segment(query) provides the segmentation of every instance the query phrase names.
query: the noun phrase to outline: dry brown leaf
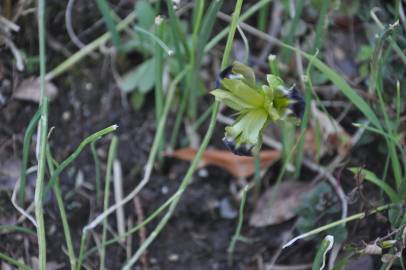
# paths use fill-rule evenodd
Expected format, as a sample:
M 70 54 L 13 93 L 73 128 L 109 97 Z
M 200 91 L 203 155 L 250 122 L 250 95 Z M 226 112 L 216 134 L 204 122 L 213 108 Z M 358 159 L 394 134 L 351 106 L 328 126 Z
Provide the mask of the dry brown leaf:
M 211 149 L 207 149 L 204 153 L 202 157 L 200 166 L 204 167 L 205 166 L 212 165 L 220 167 L 228 171 L 229 173 L 238 178 L 243 178 L 248 177 L 254 174 L 255 170 L 255 164 L 254 157 L 239 156 L 232 153 L 228 151 Z M 260 152 L 260 165 L 261 169 L 267 168 L 277 161 L 281 157 L 280 151 L 276 150 L 266 150 Z M 182 148 L 166 155 L 179 159 L 189 161 L 193 160 L 195 156 L 197 151 L 192 148 Z
M 256 227 L 261 227 L 271 225 L 279 224 L 292 218 L 296 215 L 294 210 L 299 207 L 303 197 L 312 186 L 310 182 L 305 183 L 296 181 L 285 181 L 278 185 L 270 187 L 260 198 L 250 218 L 250 225 Z
M 40 102 L 40 85 L 39 78 L 34 78 L 32 77 L 24 80 L 18 85 L 13 94 L 13 98 L 21 100 L 30 101 L 32 101 L 38 103 Z M 46 93 L 50 101 L 51 101 L 57 96 L 58 90 L 56 86 L 52 83 L 50 82 L 46 82 Z
M 348 152 L 351 147 L 351 137 L 344 129 L 336 120 L 332 118 L 327 116 L 324 112 L 320 111 L 316 106 L 312 106 L 312 112 L 313 116 L 312 117 L 313 122 L 317 121 L 320 128 L 321 133 L 324 144 L 331 150 L 337 150 L 340 156 L 345 156 Z

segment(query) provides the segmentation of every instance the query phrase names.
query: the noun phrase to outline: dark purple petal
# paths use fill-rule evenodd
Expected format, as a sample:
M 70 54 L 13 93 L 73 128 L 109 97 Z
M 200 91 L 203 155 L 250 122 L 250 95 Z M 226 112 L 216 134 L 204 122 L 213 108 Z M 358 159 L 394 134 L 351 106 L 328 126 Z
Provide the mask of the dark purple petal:
M 223 142 L 229 151 L 230 151 L 236 155 L 243 156 L 252 156 L 252 150 L 253 146 L 252 145 L 242 144 L 237 146 L 234 141 L 234 140 L 230 138 L 225 137 L 221 140 L 223 140 Z
M 302 96 L 299 92 L 294 86 L 290 91 L 288 95 L 289 99 L 293 102 L 289 105 L 289 108 L 293 113 L 295 116 L 301 119 L 302 119 L 304 112 L 305 108 L 305 104 L 304 100 Z
M 221 86 L 221 80 L 223 80 L 223 79 L 228 77 L 231 73 L 233 68 L 233 66 L 231 65 L 225 68 L 225 69 L 221 71 L 217 77 L 216 81 L 215 88 L 220 88 Z

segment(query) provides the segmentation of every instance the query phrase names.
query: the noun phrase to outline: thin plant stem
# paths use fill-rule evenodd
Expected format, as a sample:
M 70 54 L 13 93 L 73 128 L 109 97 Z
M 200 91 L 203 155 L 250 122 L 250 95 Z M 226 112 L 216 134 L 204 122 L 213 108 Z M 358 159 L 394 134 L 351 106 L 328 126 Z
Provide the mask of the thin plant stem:
M 96 141 L 93 141 L 91 144 L 91 151 L 93 158 L 95 166 L 95 179 L 96 197 L 96 205 L 98 205 L 99 200 L 101 192 L 100 181 L 100 160 L 97 153 L 96 145 Z
M 315 235 L 321 232 L 328 230 L 337 226 L 346 224 L 346 223 L 351 221 L 365 218 L 367 216 L 380 212 L 384 211 L 388 209 L 397 205 L 399 204 L 395 204 L 391 203 L 392 204 L 386 204 L 382 206 L 376 208 L 367 212 L 363 212 L 355 214 L 346 218 L 338 220 L 317 228 L 306 233 L 300 235 L 294 238 L 285 244 L 283 247 L 284 248 L 288 247 L 295 243 L 297 240 L 309 237 L 310 236 Z
M 23 263 L 18 260 L 15 259 L 10 257 L 7 255 L 1 252 L 0 253 L 0 260 L 2 260 L 17 267 L 22 270 L 31 270 L 33 269 L 29 267 Z
M 116 125 L 112 125 L 108 127 L 99 131 L 98 131 L 84 139 L 72 154 L 68 157 L 57 167 L 48 184 L 45 190 L 45 196 L 47 193 L 57 180 L 57 178 L 64 169 L 69 165 L 78 157 L 81 152 L 87 145 L 108 134 L 116 130 L 119 127 Z
M 20 177 L 19 198 L 19 203 L 21 207 L 24 204 L 25 198 L 25 191 L 27 175 L 27 172 L 29 153 L 30 145 L 33 134 L 38 123 L 40 119 L 41 114 L 41 110 L 39 109 L 34 115 L 32 119 L 30 121 L 27 127 L 26 131 L 24 135 L 23 146 L 22 160 L 21 165 Z
M 48 102 L 45 90 L 46 57 L 45 50 L 45 12 L 46 0 L 38 0 L 38 25 L 39 45 L 40 67 L 40 103 L 41 115 L 39 123 L 39 140 L 38 169 L 36 182 L 34 199 L 35 203 L 35 216 L 37 224 L 38 257 L 38 270 L 46 270 L 46 237 L 44 216 L 43 203 L 44 180 L 46 167 L 46 150 L 47 140 L 48 118 Z
M 214 107 L 210 121 L 209 127 L 200 147 L 199 148 L 179 188 L 180 196 L 175 198 L 176 199 L 172 202 L 168 211 L 151 234 L 147 238 L 144 242 L 138 249 L 135 254 L 131 257 L 125 265 L 124 264 L 123 270 L 129 270 L 136 263 L 139 258 L 158 235 L 166 225 L 172 216 L 177 205 L 183 193 L 191 182 L 192 177 L 211 138 L 216 124 L 216 121 L 219 110 L 219 102 L 215 101 Z M 234 37 L 237 27 L 243 0 L 238 0 L 235 6 L 229 34 L 227 40 L 226 46 L 222 60 L 221 69 L 223 69 L 228 66 Z
M 118 138 L 115 136 L 113 136 L 109 149 L 108 156 L 107 166 L 106 170 L 105 181 L 104 198 L 103 202 L 104 206 L 104 212 L 108 207 L 109 203 L 110 189 L 110 185 L 112 173 L 112 170 L 113 162 L 116 156 L 118 142 Z M 105 247 L 104 243 L 106 242 L 107 234 L 107 224 L 108 220 L 107 217 L 103 220 L 102 238 L 101 242 L 102 244 L 100 255 L 100 264 L 99 269 L 103 270 L 105 267 L 104 262 L 105 264 Z
M 228 254 L 228 259 L 229 265 L 232 265 L 233 259 L 233 255 L 235 247 L 236 244 L 240 237 L 244 218 L 244 211 L 248 189 L 248 185 L 247 187 L 246 185 L 242 191 L 242 196 L 240 204 L 239 213 L 239 217 L 238 222 L 235 233 L 233 236 L 231 241 L 227 250 Z
M 315 38 L 312 51 L 311 52 L 313 55 L 318 49 L 320 50 L 324 34 L 324 31 L 326 23 L 326 17 L 330 4 L 331 0 L 323 0 L 322 3 L 320 10 L 319 17 L 316 28 Z
M 0 235 L 12 232 L 16 232 L 29 234 L 33 236 L 37 235 L 36 234 L 35 231 L 32 230 L 28 228 L 16 225 L 8 224 L 3 224 L 5 225 L 0 225 Z
M 85 247 L 88 231 L 93 228 L 94 228 L 101 222 L 110 214 L 123 205 L 128 202 L 137 195 L 140 190 L 148 183 L 150 175 L 152 171 L 152 167 L 156 159 L 159 147 L 160 139 L 164 130 L 167 118 L 169 111 L 174 95 L 176 87 L 181 80 L 187 73 L 190 67 L 188 65 L 174 80 L 171 84 L 167 94 L 163 114 L 159 122 L 150 153 L 148 159 L 145 171 L 144 177 L 134 190 L 129 193 L 123 200 L 117 203 L 106 210 L 101 214 L 94 219 L 94 220 L 84 227 L 81 242 L 78 264 L 77 265 L 76 270 L 80 270 L 81 265 L 84 257 Z
M 56 198 L 62 222 L 64 233 L 66 244 L 68 250 L 68 254 L 69 260 L 71 267 L 72 270 L 75 269 L 76 259 L 76 258 L 73 247 L 73 243 L 70 231 L 70 229 L 65 209 L 60 186 L 59 181 L 56 181 L 55 185 L 53 186 L 53 190 Z M 59 165 L 53 160 L 49 147 L 49 145 L 47 145 L 47 162 L 50 174 L 53 174 L 55 170 L 54 164 Z
M 91 53 L 95 50 L 101 45 L 108 41 L 111 37 L 111 32 L 107 32 L 82 48 L 50 71 L 46 76 L 46 80 L 49 81 L 55 78 L 65 72 L 75 64 Z M 133 22 L 136 17 L 135 12 L 131 12 L 130 14 L 119 23 L 116 26 L 117 31 L 119 32 L 123 30 L 132 22 Z

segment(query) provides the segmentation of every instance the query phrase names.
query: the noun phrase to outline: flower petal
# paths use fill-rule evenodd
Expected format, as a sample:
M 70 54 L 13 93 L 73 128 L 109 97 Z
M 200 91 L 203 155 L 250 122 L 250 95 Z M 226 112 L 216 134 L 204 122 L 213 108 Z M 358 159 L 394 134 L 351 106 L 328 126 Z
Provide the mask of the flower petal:
M 255 88 L 256 86 L 256 82 L 254 70 L 249 67 L 237 61 L 236 60 L 233 64 L 233 68 L 232 69 L 233 73 L 242 75 L 244 79 L 244 82 L 251 87 Z
M 224 87 L 231 92 L 237 97 L 242 100 L 251 105 L 254 107 L 260 107 L 263 105 L 264 101 L 264 96 L 258 91 L 244 83 L 243 81 L 235 79 L 228 79 L 226 78 L 222 80 L 223 87 Z
M 241 144 L 250 144 L 254 145 L 258 143 L 259 135 L 265 124 L 267 120 L 268 115 L 266 111 L 262 109 L 254 109 L 256 110 L 251 110 L 237 119 L 233 126 L 226 127 L 226 136 L 228 137 L 235 138 L 238 145 Z
M 279 86 L 283 86 L 284 82 L 283 81 L 280 77 L 270 74 L 269 74 L 266 76 L 269 87 L 273 90 L 278 88 Z
M 210 93 L 216 97 L 216 99 L 222 102 L 227 106 L 237 111 L 240 111 L 252 108 L 254 108 L 253 106 L 245 102 L 232 94 L 231 92 L 219 89 L 216 89 L 210 92 Z

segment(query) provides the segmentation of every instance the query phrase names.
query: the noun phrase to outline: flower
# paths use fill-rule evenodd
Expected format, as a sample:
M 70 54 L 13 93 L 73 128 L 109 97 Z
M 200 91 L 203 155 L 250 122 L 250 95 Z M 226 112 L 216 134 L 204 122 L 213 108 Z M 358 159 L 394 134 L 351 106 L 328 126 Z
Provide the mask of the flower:
M 225 128 L 225 136 L 223 140 L 228 149 L 238 155 L 251 155 L 254 148 L 258 151 L 261 145 L 262 133 L 264 129 L 269 123 L 273 123 L 280 120 L 292 119 L 292 116 L 297 119 L 302 119 L 304 108 L 304 100 L 300 94 L 294 86 L 288 89 L 284 86 L 284 82 L 280 77 L 270 74 L 266 76 L 268 84 L 262 85 L 257 84 L 254 72 L 250 67 L 238 62 L 234 62 L 233 64 L 222 71 L 216 81 L 216 89 L 210 92 L 216 99 L 237 112 L 238 116 L 232 125 Z

